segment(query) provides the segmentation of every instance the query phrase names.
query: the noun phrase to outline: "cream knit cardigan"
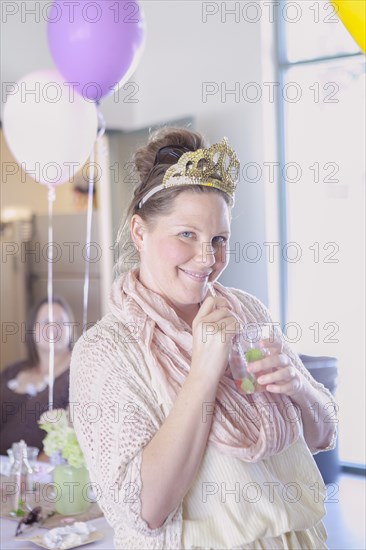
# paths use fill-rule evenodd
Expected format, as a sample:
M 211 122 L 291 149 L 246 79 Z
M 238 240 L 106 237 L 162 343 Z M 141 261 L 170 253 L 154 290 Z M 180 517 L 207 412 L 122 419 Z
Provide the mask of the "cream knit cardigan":
M 70 409 L 76 432 L 88 466 L 90 478 L 98 493 L 98 503 L 115 532 L 114 544 L 117 549 L 181 549 L 182 520 L 183 501 L 170 513 L 161 527 L 152 530 L 142 518 L 140 497 L 142 486 L 140 471 L 142 458 L 142 451 L 162 425 L 165 418 L 150 384 L 149 368 L 140 348 L 135 341 L 131 346 L 131 332 L 110 312 L 83 335 L 74 346 L 71 364 L 70 381 Z M 258 322 L 272 322 L 269 311 L 259 300 L 250 294 L 234 288 L 229 288 L 253 315 Z M 326 394 L 330 402 L 334 402 L 332 395 L 322 384 L 316 382 L 305 368 L 297 355 L 285 344 L 284 351 L 315 388 Z M 336 423 L 331 438 L 321 449 L 310 449 L 313 454 L 334 448 L 336 440 Z

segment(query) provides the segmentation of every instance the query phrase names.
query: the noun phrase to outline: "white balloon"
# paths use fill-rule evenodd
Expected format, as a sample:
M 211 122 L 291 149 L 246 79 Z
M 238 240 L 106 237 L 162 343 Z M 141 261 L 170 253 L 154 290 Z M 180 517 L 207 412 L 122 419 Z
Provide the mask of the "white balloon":
M 85 163 L 90 155 L 95 142 L 98 126 L 98 117 L 95 103 L 88 101 L 73 90 L 71 82 L 67 85 L 57 70 L 39 70 L 20 79 L 8 95 L 3 114 L 3 126 L 5 138 L 14 157 L 24 170 L 34 179 L 40 183 L 50 186 L 57 186 L 73 178 Z

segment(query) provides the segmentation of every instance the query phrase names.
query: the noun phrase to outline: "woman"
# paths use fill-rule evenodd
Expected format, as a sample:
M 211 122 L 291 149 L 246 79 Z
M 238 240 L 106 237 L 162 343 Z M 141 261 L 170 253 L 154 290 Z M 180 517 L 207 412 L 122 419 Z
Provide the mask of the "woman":
M 99 487 L 99 503 L 115 532 L 115 548 L 325 548 L 326 532 L 320 519 L 325 515 L 323 483 L 311 453 L 333 448 L 335 444 L 335 424 L 325 423 L 326 405 L 334 402 L 330 393 L 310 376 L 299 359 L 277 333 L 280 344 L 266 341 L 268 355 L 252 364 L 253 372 L 262 372 L 259 382 L 265 385 L 265 391 L 246 396 L 238 392 L 227 364 L 232 338 L 247 323 L 272 321 L 269 312 L 259 300 L 242 290 L 225 287 L 216 281 L 227 265 L 231 215 L 239 166 L 235 154 L 225 140 L 209 148 L 200 134 L 184 129 L 164 128 L 153 135 L 148 144 L 137 151 L 134 159 L 141 181 L 135 191 L 119 233 L 122 250 L 117 267 L 120 273 L 113 284 L 110 301 L 110 312 L 78 341 L 74 349 L 71 366 L 70 399 L 74 404 L 74 425 L 86 458 L 91 478 Z M 208 291 L 208 283 L 212 284 L 217 296 L 213 298 Z M 86 414 L 89 402 L 94 404 L 93 414 Z M 315 403 L 319 412 L 316 424 L 313 415 Z M 131 237 L 138 254 L 131 254 Z
M 49 397 L 48 384 L 49 354 L 49 339 L 54 338 L 54 408 L 64 408 L 68 406 L 69 381 L 69 368 L 73 345 L 72 328 L 74 324 L 74 317 L 70 307 L 63 298 L 55 297 L 53 301 L 54 332 L 48 325 L 48 303 L 47 298 L 43 299 L 32 308 L 26 321 L 25 340 L 27 351 L 27 358 L 17 362 L 6 368 L 1 375 L 2 414 L 1 421 L 1 454 L 6 454 L 12 443 L 22 439 L 30 446 L 36 447 L 42 451 L 45 432 L 39 428 L 37 422 L 43 412 L 47 410 Z

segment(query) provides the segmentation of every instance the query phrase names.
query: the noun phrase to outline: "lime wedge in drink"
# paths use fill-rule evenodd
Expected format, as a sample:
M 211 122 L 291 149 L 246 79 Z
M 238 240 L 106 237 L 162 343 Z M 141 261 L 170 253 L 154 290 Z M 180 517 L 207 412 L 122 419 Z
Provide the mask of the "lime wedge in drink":
M 253 362 L 262 359 L 264 356 L 261 350 L 256 348 L 252 348 L 245 352 L 245 355 L 248 362 Z
M 240 387 L 242 391 L 248 394 L 254 393 L 255 389 L 254 383 L 248 378 L 243 378 L 241 382 L 241 383 Z

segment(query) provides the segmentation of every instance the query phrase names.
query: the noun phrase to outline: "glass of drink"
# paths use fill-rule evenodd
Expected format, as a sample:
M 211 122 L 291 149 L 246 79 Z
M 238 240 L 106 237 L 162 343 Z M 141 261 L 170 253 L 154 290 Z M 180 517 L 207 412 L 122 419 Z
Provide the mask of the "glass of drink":
M 252 362 L 257 361 L 269 355 L 269 351 L 264 344 L 270 345 L 277 341 L 275 335 L 273 326 L 269 323 L 249 323 L 241 330 L 239 334 L 234 336 L 232 342 L 232 347 L 229 356 L 229 363 L 234 380 L 238 391 L 244 394 L 251 394 L 255 392 L 265 391 L 265 386 L 258 383 L 257 379 L 261 375 L 266 373 L 273 372 L 273 369 L 258 372 L 255 374 L 248 372 L 248 364 Z

